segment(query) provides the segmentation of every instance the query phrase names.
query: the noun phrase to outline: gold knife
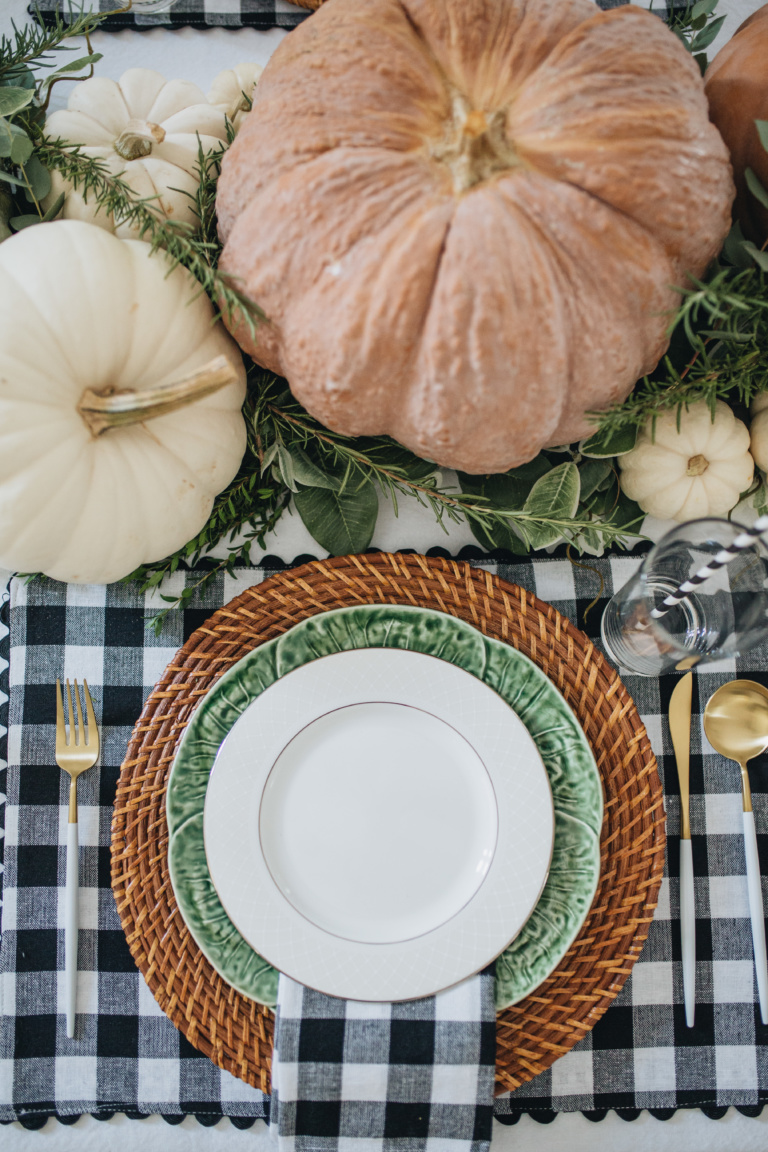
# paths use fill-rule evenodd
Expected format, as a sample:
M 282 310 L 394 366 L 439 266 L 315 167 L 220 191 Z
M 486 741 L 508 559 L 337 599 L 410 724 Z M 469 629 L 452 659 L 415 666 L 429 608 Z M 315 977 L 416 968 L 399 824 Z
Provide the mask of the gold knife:
M 693 672 L 689 671 L 678 682 L 671 696 L 669 710 L 669 722 L 678 775 L 680 798 L 680 870 L 679 891 L 682 964 L 686 1025 L 693 1028 L 695 1008 L 695 906 L 690 821 L 689 763 Z

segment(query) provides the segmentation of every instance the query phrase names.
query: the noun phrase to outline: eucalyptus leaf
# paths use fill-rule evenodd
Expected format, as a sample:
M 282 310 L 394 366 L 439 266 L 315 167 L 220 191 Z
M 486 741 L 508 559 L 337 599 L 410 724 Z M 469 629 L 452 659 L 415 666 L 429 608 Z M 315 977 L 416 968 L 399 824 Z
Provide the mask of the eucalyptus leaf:
M 303 449 L 298 444 L 292 444 L 288 449 L 291 459 L 295 481 L 303 486 L 327 489 L 333 491 L 338 491 L 340 487 L 339 479 L 324 471 L 314 463 Z
M 18 139 L 22 139 L 29 142 L 30 155 L 33 146 L 26 132 L 19 126 L 4 118 L 0 118 L 0 157 L 11 157 L 15 160 L 13 153 L 14 142 Z
M 735 221 L 731 228 L 723 246 L 723 254 L 726 259 L 737 268 L 745 269 L 752 267 L 752 260 L 745 248 L 746 241 L 739 221 Z
M 601 458 L 586 459 L 579 467 L 580 485 L 580 499 L 584 501 L 595 492 L 606 479 L 610 477 L 613 470 L 610 460 Z
M 42 164 L 36 155 L 32 155 L 24 165 L 22 169 L 28 183 L 27 199 L 33 202 L 42 200 L 51 191 L 51 177 L 49 172 Z
M 24 65 L 17 65 L 10 68 L 0 78 L 0 88 L 15 87 L 19 87 L 35 91 L 36 83 L 35 75 L 32 69 Z
M 24 182 L 16 176 L 14 176 L 0 168 L 0 179 L 16 187 L 24 187 Z
M 726 18 L 725 16 L 720 16 L 709 23 L 709 24 L 696 34 L 691 43 L 690 50 L 695 53 L 701 51 L 706 48 L 713 42 L 721 28 Z
M 277 466 L 283 482 L 295 494 L 298 490 L 294 474 L 293 462 L 290 454 L 286 448 L 282 443 L 277 443 Z
M 66 194 L 61 192 L 45 213 L 41 222 L 49 222 L 55 220 L 64 205 L 66 198 Z
M 32 155 L 34 146 L 32 141 L 26 133 L 22 132 L 15 132 L 12 137 L 10 149 L 10 158 L 13 163 L 19 165 L 27 164 L 26 163 Z
M 375 486 L 369 479 L 357 487 L 349 486 L 345 491 L 336 491 L 315 487 L 300 489 L 294 497 L 296 507 L 303 522 L 314 539 L 332 555 L 354 554 L 365 551 L 371 542 L 378 514 L 378 497 Z
M 0 115 L 5 117 L 14 115 L 30 104 L 34 96 L 34 89 L 23 87 L 10 86 L 8 87 L 0 87 Z
M 768 151 L 768 120 L 756 119 L 755 123 L 761 144 L 764 150 Z
M 47 87 L 52 81 L 63 74 L 76 72 L 93 65 L 103 58 L 103 54 L 99 53 L 92 53 L 92 54 L 81 57 L 59 68 L 53 73 L 48 76 L 44 82 L 43 87 Z
M 748 167 L 745 171 L 745 181 L 750 191 L 755 197 L 764 207 L 768 208 L 768 191 L 764 188 L 752 169 Z
M 768 271 L 768 252 L 763 251 L 750 241 L 745 241 L 744 246 L 745 250 L 756 264 L 764 271 Z
M 583 456 L 594 458 L 606 458 L 624 454 L 632 450 L 635 446 L 639 430 L 636 426 L 628 425 L 616 431 L 608 432 L 600 430 L 579 444 L 579 450 Z
M 699 0 L 693 6 L 690 12 L 690 17 L 691 21 L 697 20 L 702 16 L 707 16 L 711 14 L 717 6 L 719 0 Z
M 523 511 L 529 515 L 543 518 L 558 519 L 569 519 L 575 517 L 580 495 L 580 480 L 578 468 L 574 463 L 569 461 L 556 467 L 535 482 L 524 504 Z
M 26 214 L 10 218 L 10 224 L 13 229 L 18 232 L 28 227 L 41 223 L 41 217 L 36 214 Z
M 531 461 L 507 472 L 485 476 L 457 473 L 463 493 L 484 497 L 492 507 L 499 510 L 518 511 L 522 509 L 535 482 L 552 470 L 552 465 L 544 456 L 540 455 Z

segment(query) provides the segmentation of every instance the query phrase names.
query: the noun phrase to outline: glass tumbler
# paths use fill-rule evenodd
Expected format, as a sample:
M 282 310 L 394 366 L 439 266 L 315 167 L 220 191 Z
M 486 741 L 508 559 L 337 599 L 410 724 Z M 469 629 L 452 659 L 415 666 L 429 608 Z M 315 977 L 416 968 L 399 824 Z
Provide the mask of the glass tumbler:
M 673 528 L 652 548 L 631 580 L 610 599 L 601 621 L 602 642 L 609 658 L 627 672 L 650 677 L 678 667 L 685 660 L 691 664 L 735 656 L 753 648 L 768 636 L 768 550 L 761 539 L 739 553 L 657 621 L 649 615 L 671 593 L 714 559 L 718 552 L 731 546 L 744 527 L 729 521 L 711 518 L 692 521 Z

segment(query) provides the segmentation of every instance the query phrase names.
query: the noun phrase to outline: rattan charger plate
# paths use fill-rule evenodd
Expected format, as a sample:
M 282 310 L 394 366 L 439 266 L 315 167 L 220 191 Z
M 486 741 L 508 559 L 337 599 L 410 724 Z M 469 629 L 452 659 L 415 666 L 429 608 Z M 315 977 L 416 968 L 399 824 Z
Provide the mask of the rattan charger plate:
M 164 794 L 177 743 L 199 700 L 226 669 L 259 644 L 286 631 L 299 620 L 329 609 L 358 603 L 410 603 L 447 612 L 520 649 L 545 671 L 577 714 L 595 754 L 605 793 L 600 884 L 582 931 L 554 973 L 530 997 L 497 1015 L 497 1091 L 513 1090 L 540 1073 L 586 1035 L 618 994 L 644 944 L 656 903 L 664 862 L 665 839 L 662 789 L 649 740 L 632 701 L 618 676 L 587 638 L 554 609 L 525 590 L 468 564 L 425 556 L 377 554 L 309 563 L 253 586 L 217 612 L 185 643 L 148 699 L 133 732 L 119 778 L 112 827 L 112 887 L 132 955 L 158 1003 L 189 1041 L 220 1067 L 268 1093 L 273 1031 L 273 1013 L 231 989 L 200 953 L 177 909 L 168 871 Z

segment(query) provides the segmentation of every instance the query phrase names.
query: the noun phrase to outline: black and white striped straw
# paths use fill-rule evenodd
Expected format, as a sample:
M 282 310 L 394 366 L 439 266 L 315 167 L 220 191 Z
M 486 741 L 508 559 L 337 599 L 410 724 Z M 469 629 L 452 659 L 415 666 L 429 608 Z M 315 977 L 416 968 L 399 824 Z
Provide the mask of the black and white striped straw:
M 729 547 L 721 550 L 713 559 L 666 597 L 659 606 L 653 609 L 650 614 L 651 619 L 659 619 L 685 599 L 687 595 L 704 583 L 717 571 L 726 565 L 743 551 L 753 545 L 758 538 L 768 531 L 768 515 L 760 517 L 751 528 L 745 529 L 740 533 Z

